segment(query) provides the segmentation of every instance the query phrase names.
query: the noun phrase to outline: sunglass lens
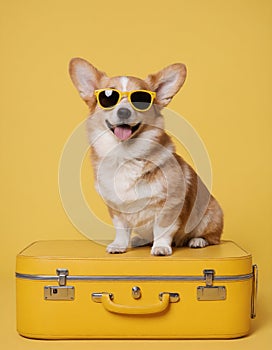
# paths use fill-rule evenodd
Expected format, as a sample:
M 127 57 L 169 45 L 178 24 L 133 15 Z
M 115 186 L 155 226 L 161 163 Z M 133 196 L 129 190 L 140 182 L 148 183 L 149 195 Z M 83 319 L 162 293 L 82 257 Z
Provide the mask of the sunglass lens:
M 150 95 L 148 92 L 142 91 L 136 91 L 131 94 L 131 102 L 134 106 L 136 108 L 140 110 L 145 110 L 149 108 L 152 101 L 151 93 Z
M 112 107 L 116 105 L 119 99 L 119 94 L 118 92 L 114 90 L 109 89 L 107 90 L 101 91 L 99 94 L 99 102 L 103 108 L 108 108 Z

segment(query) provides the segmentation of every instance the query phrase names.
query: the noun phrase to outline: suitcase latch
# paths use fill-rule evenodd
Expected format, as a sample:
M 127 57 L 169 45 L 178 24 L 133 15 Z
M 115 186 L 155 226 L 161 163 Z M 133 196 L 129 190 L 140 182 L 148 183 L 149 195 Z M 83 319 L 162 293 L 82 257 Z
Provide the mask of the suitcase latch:
M 56 272 L 58 276 L 58 286 L 45 286 L 44 289 L 44 299 L 47 300 L 67 300 L 69 301 L 74 300 L 75 296 L 75 291 L 74 286 L 68 286 L 66 285 L 67 277 L 69 273 L 68 269 L 57 269 Z
M 224 286 L 214 286 L 213 283 L 214 279 L 215 271 L 210 269 L 207 269 L 203 271 L 204 275 L 204 279 L 206 284 L 206 286 L 198 286 L 197 289 L 197 300 L 202 301 L 206 301 L 225 300 L 226 298 L 226 287 Z

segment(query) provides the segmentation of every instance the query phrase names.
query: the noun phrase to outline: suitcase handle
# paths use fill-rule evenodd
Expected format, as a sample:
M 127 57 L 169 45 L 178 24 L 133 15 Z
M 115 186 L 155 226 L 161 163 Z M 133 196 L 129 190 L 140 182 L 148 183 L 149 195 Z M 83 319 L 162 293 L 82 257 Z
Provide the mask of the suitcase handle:
M 179 295 L 176 293 L 160 293 L 159 298 L 160 302 L 155 304 L 144 306 L 136 306 L 117 304 L 113 302 L 113 294 L 109 293 L 93 293 L 92 296 L 93 301 L 102 303 L 103 307 L 108 311 L 113 313 L 122 314 L 136 315 L 153 314 L 159 313 L 165 311 L 169 305 L 174 299 L 176 303 L 179 299 Z

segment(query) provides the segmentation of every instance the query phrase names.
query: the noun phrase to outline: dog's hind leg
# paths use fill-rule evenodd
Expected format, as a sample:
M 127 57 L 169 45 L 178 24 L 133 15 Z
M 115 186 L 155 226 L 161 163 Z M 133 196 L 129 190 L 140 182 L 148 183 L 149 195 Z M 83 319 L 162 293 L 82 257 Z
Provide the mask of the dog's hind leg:
M 151 252 L 152 255 L 163 256 L 170 255 L 172 254 L 172 250 L 171 246 L 172 244 L 173 238 L 179 227 L 178 223 L 176 222 L 167 227 L 163 227 L 156 224 L 154 226 L 154 240 Z

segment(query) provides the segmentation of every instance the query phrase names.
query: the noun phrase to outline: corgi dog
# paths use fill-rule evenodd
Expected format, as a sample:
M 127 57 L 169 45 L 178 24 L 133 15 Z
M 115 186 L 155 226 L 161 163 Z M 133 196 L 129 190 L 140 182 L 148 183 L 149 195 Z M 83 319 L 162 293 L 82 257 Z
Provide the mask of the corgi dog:
M 124 253 L 128 248 L 152 244 L 151 254 L 157 256 L 172 255 L 172 246 L 188 246 L 192 248 L 202 248 L 208 245 L 219 244 L 223 228 L 223 213 L 219 205 L 191 166 L 175 153 L 175 147 L 169 135 L 165 132 L 162 111 L 182 86 L 186 77 L 186 66 L 179 63 L 170 65 L 157 73 L 149 75 L 145 80 L 130 76 L 110 77 L 82 58 L 73 58 L 70 63 L 69 70 L 71 78 L 81 97 L 88 104 L 90 115 L 86 123 L 91 152 L 91 159 L 95 176 L 95 186 L 107 205 L 116 233 L 114 241 L 107 246 L 107 253 Z

